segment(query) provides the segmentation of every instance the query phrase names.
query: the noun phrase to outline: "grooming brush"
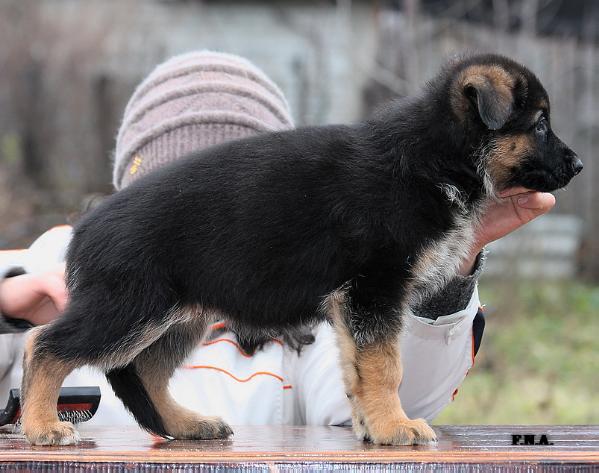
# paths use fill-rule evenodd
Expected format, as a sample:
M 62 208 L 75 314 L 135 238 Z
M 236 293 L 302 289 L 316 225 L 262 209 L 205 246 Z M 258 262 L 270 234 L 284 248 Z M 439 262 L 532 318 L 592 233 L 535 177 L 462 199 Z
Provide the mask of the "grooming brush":
M 96 412 L 100 403 L 101 395 L 100 388 L 96 386 L 94 387 L 67 387 L 60 390 L 57 406 L 58 416 L 61 421 L 68 421 L 74 423 L 80 423 L 90 420 Z M 20 421 L 21 409 L 21 394 L 19 389 L 11 389 L 6 408 L 0 411 L 0 426 L 11 424 L 17 425 Z

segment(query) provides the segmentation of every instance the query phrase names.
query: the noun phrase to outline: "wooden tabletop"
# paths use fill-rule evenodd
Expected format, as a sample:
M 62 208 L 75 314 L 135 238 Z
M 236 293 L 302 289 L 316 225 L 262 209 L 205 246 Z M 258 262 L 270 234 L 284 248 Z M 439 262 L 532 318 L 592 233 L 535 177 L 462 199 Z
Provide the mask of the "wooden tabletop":
M 440 441 L 436 445 L 403 447 L 375 446 L 355 439 L 350 428 L 337 427 L 237 426 L 233 438 L 223 441 L 166 441 L 155 438 L 135 428 L 101 428 L 83 430 L 81 443 L 74 447 L 31 447 L 21 435 L 0 429 L 0 471 L 26 471 L 59 468 L 63 471 L 152 471 L 182 467 L 193 471 L 211 465 L 235 466 L 239 471 L 294 469 L 302 466 L 311 469 L 353 465 L 352 470 L 364 465 L 378 465 L 380 471 L 390 466 L 409 466 L 409 471 L 428 471 L 442 469 L 444 465 L 455 471 L 477 470 L 483 465 L 493 465 L 495 471 L 502 465 L 508 465 L 511 471 L 518 471 L 519 466 L 530 470 L 531 466 L 556 471 L 564 467 L 575 467 L 580 471 L 599 471 L 599 426 L 434 426 Z M 534 435 L 534 443 L 552 443 L 552 445 L 513 445 L 513 435 L 522 435 L 518 442 L 525 443 L 525 434 Z

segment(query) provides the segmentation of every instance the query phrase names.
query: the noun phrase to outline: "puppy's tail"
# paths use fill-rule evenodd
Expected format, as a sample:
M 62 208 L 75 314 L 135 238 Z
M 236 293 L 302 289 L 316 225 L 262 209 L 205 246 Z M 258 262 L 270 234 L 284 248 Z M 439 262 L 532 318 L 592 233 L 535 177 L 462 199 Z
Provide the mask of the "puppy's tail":
M 164 437 L 170 437 L 166 430 L 163 421 L 145 388 L 132 363 L 122 368 L 113 369 L 105 374 L 115 393 L 121 400 L 125 406 L 132 414 L 141 427 L 157 435 Z

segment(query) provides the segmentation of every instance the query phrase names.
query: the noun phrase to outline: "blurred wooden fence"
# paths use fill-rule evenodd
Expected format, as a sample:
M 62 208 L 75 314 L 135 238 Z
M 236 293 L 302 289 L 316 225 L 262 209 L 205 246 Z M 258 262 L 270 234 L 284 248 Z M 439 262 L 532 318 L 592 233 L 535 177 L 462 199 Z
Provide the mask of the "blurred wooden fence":
M 574 215 L 558 214 L 552 214 L 536 220 L 500 240 L 488 245 L 488 257 L 485 267 L 485 276 L 507 278 L 518 277 L 552 279 L 563 279 L 575 277 L 578 271 L 577 263 L 579 258 L 581 239 L 582 222 L 580 218 Z

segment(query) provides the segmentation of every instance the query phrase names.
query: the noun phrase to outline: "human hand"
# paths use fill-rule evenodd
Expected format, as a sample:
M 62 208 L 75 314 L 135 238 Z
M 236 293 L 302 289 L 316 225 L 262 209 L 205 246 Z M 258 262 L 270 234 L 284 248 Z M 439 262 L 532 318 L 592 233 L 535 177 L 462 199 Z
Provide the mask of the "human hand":
M 554 196 L 550 193 L 534 192 L 522 187 L 516 187 L 504 191 L 499 195 L 499 199 L 490 201 L 486 210 L 482 217 L 480 224 L 476 230 L 474 243 L 469 256 L 462 264 L 459 271 L 463 275 L 470 274 L 477 256 L 486 245 L 510 233 L 534 219 L 552 209 L 556 201 Z
M 67 292 L 64 277 L 65 264 L 55 265 L 51 271 L 41 274 L 25 274 L 5 279 L 0 282 L 0 313 L 7 317 L 23 319 L 35 325 L 45 324 L 57 318 L 65 309 L 67 300 Z

